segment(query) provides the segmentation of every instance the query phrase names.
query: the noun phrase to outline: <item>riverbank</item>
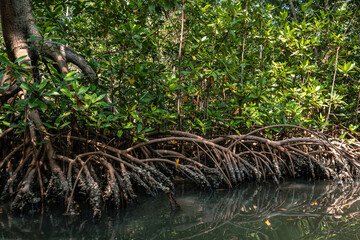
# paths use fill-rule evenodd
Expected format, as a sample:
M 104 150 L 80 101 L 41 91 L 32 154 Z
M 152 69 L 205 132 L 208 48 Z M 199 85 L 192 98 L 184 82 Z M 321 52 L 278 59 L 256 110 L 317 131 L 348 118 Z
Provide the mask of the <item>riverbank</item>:
M 272 181 L 279 185 L 285 179 L 297 178 L 316 179 L 328 179 L 340 184 L 352 181 L 358 177 L 359 167 L 359 142 L 350 143 L 343 139 L 327 137 L 323 134 L 303 127 L 290 125 L 274 125 L 255 130 L 243 135 L 227 135 L 205 138 L 191 133 L 178 131 L 154 132 L 147 135 L 148 141 L 138 143 L 124 149 L 119 146 L 81 137 L 71 136 L 70 140 L 75 147 L 72 152 L 67 151 L 61 137 L 53 142 L 56 153 L 53 157 L 58 167 L 53 171 L 55 162 L 44 160 L 47 152 L 42 147 L 36 152 L 26 156 L 20 151 L 10 150 L 0 164 L 2 176 L 1 185 L 3 201 L 11 203 L 11 208 L 15 211 L 25 212 L 34 210 L 43 211 L 45 204 L 58 202 L 65 205 L 64 212 L 70 215 L 77 215 L 80 204 L 87 203 L 93 209 L 94 217 L 100 217 L 102 205 L 111 206 L 117 210 L 137 202 L 137 194 L 145 193 L 154 197 L 160 192 L 165 192 L 173 208 L 181 207 L 174 195 L 174 182 L 179 181 L 190 181 L 199 188 L 211 190 L 222 189 L 232 189 L 246 182 L 261 182 Z M 287 129 L 286 137 L 268 139 L 264 133 L 269 129 Z M 39 164 L 35 164 L 39 156 L 43 156 Z

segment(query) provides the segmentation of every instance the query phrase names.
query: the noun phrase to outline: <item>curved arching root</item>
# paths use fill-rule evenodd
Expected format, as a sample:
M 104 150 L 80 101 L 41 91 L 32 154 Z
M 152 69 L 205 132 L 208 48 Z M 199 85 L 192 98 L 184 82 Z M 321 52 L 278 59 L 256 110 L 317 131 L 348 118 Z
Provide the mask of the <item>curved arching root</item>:
M 264 182 L 271 178 L 277 185 L 282 179 L 295 177 L 315 179 L 326 178 L 340 182 L 351 181 L 359 175 L 359 142 L 350 145 L 339 139 L 328 139 L 322 135 L 298 126 L 279 125 L 271 127 L 290 127 L 308 131 L 311 137 L 296 137 L 278 140 L 267 139 L 260 134 L 232 135 L 208 139 L 189 133 L 178 131 L 160 132 L 148 134 L 149 140 L 125 149 L 82 137 L 71 136 L 70 141 L 77 146 L 77 152 L 70 153 L 66 156 L 62 154 L 67 145 L 68 135 L 52 139 L 46 133 L 46 129 L 42 131 L 47 142 L 37 149 L 31 149 L 28 142 L 21 143 L 14 150 L 3 153 L 0 164 L 2 199 L 12 200 L 12 208 L 16 210 L 33 209 L 50 202 L 64 202 L 67 214 L 76 214 L 80 202 L 85 200 L 92 208 L 95 216 L 100 216 L 102 207 L 104 203 L 117 208 L 122 208 L 136 201 L 138 193 L 146 193 L 154 197 L 160 192 L 166 193 L 172 206 L 179 207 L 174 196 L 176 178 L 186 179 L 205 189 L 232 188 L 246 181 Z M 4 134 L 0 139 L 4 144 L 8 139 Z M 34 121 L 37 128 L 42 128 L 41 122 Z

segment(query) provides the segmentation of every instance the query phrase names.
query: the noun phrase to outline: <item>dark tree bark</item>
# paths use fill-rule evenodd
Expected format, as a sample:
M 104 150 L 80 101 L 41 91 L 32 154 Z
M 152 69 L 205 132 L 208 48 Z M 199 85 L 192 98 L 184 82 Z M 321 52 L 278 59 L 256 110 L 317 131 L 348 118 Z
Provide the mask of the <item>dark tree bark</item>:
M 68 69 L 66 59 L 66 54 L 69 53 L 69 60 L 86 72 L 89 75 L 94 78 L 95 74 L 82 57 L 64 46 L 58 45 L 53 45 L 45 42 L 40 47 L 37 41 L 29 41 L 30 36 L 35 36 L 41 38 L 41 35 L 34 25 L 36 24 L 32 12 L 30 0 L 0 0 L 0 10 L 3 35 L 9 60 L 14 61 L 20 57 L 24 57 L 25 63 L 30 67 L 28 71 L 31 77 L 30 84 L 38 80 L 38 60 L 40 55 L 50 58 L 58 65 L 57 67 L 62 75 L 67 75 Z M 51 170 L 52 174 L 60 181 L 61 188 L 63 188 L 63 192 L 69 192 L 69 185 L 63 172 L 55 160 L 55 154 L 50 135 L 47 131 L 42 122 L 40 114 L 37 110 L 31 110 L 28 106 L 25 110 L 25 121 L 30 121 L 30 128 L 26 129 L 24 140 L 24 145 L 27 149 L 23 152 L 32 153 L 32 163 L 27 167 L 28 169 L 23 179 L 24 184 L 32 181 L 34 177 L 34 173 L 36 166 L 39 168 L 39 150 L 36 150 L 36 141 L 45 141 L 45 151 L 43 151 L 43 159 Z M 17 93 L 22 92 L 22 98 L 30 97 L 25 90 L 19 89 L 20 82 L 25 81 L 24 77 L 17 80 L 11 77 L 11 68 L 5 75 L 2 83 L 6 82 L 10 84 L 7 89 L 0 91 L 0 105 L 10 99 L 15 98 Z M 19 189 L 16 198 L 20 200 L 30 191 L 29 187 Z M 64 50 L 62 55 L 60 49 Z
M 32 60 L 25 63 L 30 66 L 36 63 L 38 57 L 36 51 L 32 50 L 28 41 L 27 40 L 31 35 L 40 36 L 40 35 L 36 28 L 31 25 L 35 24 L 33 14 L 32 16 L 30 1 L 28 0 L 0 0 L 0 10 L 2 29 L 4 39 L 8 57 L 11 61 L 15 61 L 18 58 L 25 56 L 27 57 L 23 60 Z M 9 82 L 11 73 L 7 72 L 1 82 L 4 83 L 9 83 L 12 85 L 3 91 L 0 91 L 0 106 L 10 98 L 11 98 L 21 90 L 14 82 Z
M 4 38 L 8 56 L 9 59 L 13 61 L 19 57 L 26 56 L 30 59 L 36 58 L 36 52 L 31 50 L 29 42 L 26 41 L 31 35 L 40 36 L 39 32 L 36 28 L 31 25 L 35 24 L 34 18 L 31 9 L 31 4 L 29 0 L 0 0 L 0 8 L 2 28 Z
M 39 80 L 38 67 L 40 57 L 43 56 L 52 59 L 59 73 L 64 76 L 68 73 L 68 62 L 72 63 L 77 66 L 90 78 L 96 82 L 96 75 L 93 70 L 81 56 L 74 51 L 63 45 L 52 44 L 47 42 L 30 41 L 30 37 L 34 36 L 41 40 L 41 35 L 37 28 L 35 27 L 36 23 L 32 12 L 30 0 L 0 0 L 0 13 L 1 17 L 2 31 L 9 60 L 13 62 L 23 56 L 25 61 L 19 64 L 25 63 L 28 67 L 30 82 L 23 76 L 17 79 L 13 76 L 11 67 L 7 66 L 7 71 L 4 76 L 0 81 L 1 87 L 5 84 L 9 84 L 7 88 L 0 91 L 0 108 L 5 103 L 10 101 L 14 102 L 20 95 L 23 100 L 30 97 L 36 97 L 41 100 L 42 96 L 29 96 L 26 90 L 19 88 L 20 84 L 26 80 L 29 85 Z M 21 159 L 15 164 L 17 165 L 13 175 L 9 178 L 3 191 L 2 196 L 8 195 L 15 197 L 12 204 L 14 208 L 22 208 L 26 202 L 33 202 L 31 184 L 35 179 L 35 173 L 38 173 L 38 182 L 40 185 L 41 199 L 44 199 L 44 188 L 49 189 L 55 186 L 60 197 L 64 197 L 65 201 L 68 201 L 68 195 L 71 189 L 71 169 L 65 174 L 66 168 L 61 168 L 59 163 L 68 162 L 72 166 L 76 161 L 64 156 L 56 154 L 52 143 L 53 139 L 44 125 L 42 121 L 40 113 L 36 110 L 26 106 L 24 120 L 30 125 L 25 131 L 23 138 Z M 47 174 L 52 180 L 47 182 L 47 186 L 43 186 L 42 175 L 40 168 L 52 170 Z M 94 212 L 98 212 L 98 205 L 100 198 L 95 194 L 92 201 Z M 11 165 L 10 160 L 15 153 L 12 152 L 0 162 L 0 166 L 4 166 L 7 161 Z M 15 179 L 19 179 L 20 183 L 17 192 L 12 190 Z M 92 194 L 99 191 L 93 183 L 91 187 Z M 111 102 L 108 96 L 105 96 L 106 101 Z M 44 142 L 39 147 L 36 142 Z M 25 170 L 25 174 L 21 174 L 21 169 Z
M 34 27 L 35 23 L 30 0 L 0 0 L 0 4 L 1 20 L 3 35 L 9 60 L 14 61 L 19 58 L 25 56 L 24 60 L 30 60 L 25 62 L 30 68 L 32 79 L 30 80 L 30 84 L 34 82 L 37 75 L 39 49 L 37 46 L 37 42 L 30 42 L 28 39 L 32 36 L 41 37 L 39 31 Z M 25 145 L 28 149 L 24 152 L 32 152 L 31 149 L 36 147 L 35 144 L 38 135 L 34 129 L 37 129 L 40 133 L 42 141 L 46 141 L 45 146 L 45 151 L 44 156 L 46 156 L 51 170 L 60 180 L 65 191 L 67 190 L 68 186 L 63 173 L 59 171 L 59 167 L 54 158 L 54 150 L 51 142 L 50 136 L 42 123 L 38 111 L 27 108 L 26 113 L 25 121 L 32 121 L 25 134 Z M 32 154 L 33 158 L 32 162 L 29 167 L 26 175 L 23 181 L 27 183 L 33 181 L 35 168 L 39 160 L 37 157 L 39 153 L 34 149 Z M 15 94 L 20 91 L 17 80 L 14 80 L 6 91 L 0 93 L 3 101 L 8 97 L 12 97 L 11 93 Z M 16 199 L 20 199 L 29 192 L 29 187 L 19 189 Z M 62 56 L 58 53 L 54 51 L 51 56 L 60 66 Z M 27 94 L 25 90 L 21 90 L 23 93 L 23 98 L 28 98 Z M 65 73 L 67 69 L 63 69 L 63 73 Z M 45 48 L 52 48 L 45 45 Z M 11 75 L 11 71 L 6 74 Z M 66 66 L 65 62 L 62 67 Z M 50 51 L 46 51 L 49 55 Z
M 292 12 L 293 20 L 296 21 L 297 21 L 297 16 L 295 8 L 293 3 L 292 0 L 289 0 L 289 4 Z

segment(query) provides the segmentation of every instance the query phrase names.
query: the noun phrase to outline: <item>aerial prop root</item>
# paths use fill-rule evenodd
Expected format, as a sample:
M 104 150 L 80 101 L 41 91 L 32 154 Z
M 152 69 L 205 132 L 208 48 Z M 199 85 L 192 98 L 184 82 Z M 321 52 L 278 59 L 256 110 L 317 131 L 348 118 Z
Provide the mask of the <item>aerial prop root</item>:
M 256 135 L 240 135 L 220 136 L 209 139 L 179 131 L 174 131 L 165 133 L 149 134 L 149 141 L 139 143 L 127 149 L 123 149 L 93 140 L 75 136 L 69 138 L 80 146 L 87 145 L 89 152 L 75 155 L 71 152 L 72 158 L 62 155 L 54 151 L 52 143 L 68 136 L 52 139 L 41 122 L 38 113 L 33 111 L 29 115 L 38 131 L 45 143 L 35 150 L 27 151 L 18 162 L 14 161 L 23 147 L 28 148 L 30 142 L 25 142 L 14 150 L 9 152 L 0 162 L 0 171 L 8 170 L 10 165 L 16 166 L 1 192 L 14 197 L 13 208 L 22 209 L 21 200 L 28 198 L 28 203 L 43 202 L 54 192 L 64 197 L 67 214 L 76 214 L 76 202 L 80 195 L 85 195 L 93 210 L 95 215 L 100 216 L 101 203 L 110 203 L 117 208 L 123 207 L 136 200 L 140 188 L 149 194 L 155 196 L 159 191 L 167 193 L 171 206 L 178 206 L 174 197 L 175 182 L 178 177 L 184 178 L 205 189 L 212 189 L 220 187 L 232 188 L 246 181 L 256 180 L 260 182 L 272 179 L 278 185 L 282 178 L 302 176 L 307 176 L 312 179 L 325 178 L 343 181 L 352 179 L 357 174 L 359 151 L 357 146 L 340 144 L 333 140 L 329 141 L 324 135 L 311 133 L 311 137 L 292 138 L 279 140 L 266 139 L 258 130 Z M 38 175 L 39 195 L 32 191 L 32 185 L 36 180 L 36 172 Z

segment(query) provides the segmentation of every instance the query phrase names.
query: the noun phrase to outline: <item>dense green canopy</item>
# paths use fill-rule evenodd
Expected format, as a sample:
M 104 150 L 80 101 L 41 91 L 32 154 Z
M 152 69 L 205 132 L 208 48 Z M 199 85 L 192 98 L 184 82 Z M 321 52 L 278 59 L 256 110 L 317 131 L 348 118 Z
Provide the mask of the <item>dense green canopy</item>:
M 47 115 L 46 126 L 60 129 L 70 123 L 73 113 L 78 120 L 82 119 L 81 127 L 116 129 L 119 136 L 125 132 L 136 139 L 151 129 L 178 129 L 196 131 L 203 134 L 241 131 L 264 125 L 286 123 L 325 128 L 332 124 L 340 124 L 353 130 L 357 125 L 359 94 L 359 70 L 356 63 L 359 59 L 359 3 L 355 1 L 197 1 L 184 1 L 183 35 L 182 48 L 179 57 L 182 17 L 182 2 L 166 0 L 160 1 L 89 1 L 81 0 L 75 1 L 32 1 L 37 26 L 43 38 L 32 37 L 32 41 L 62 43 L 70 46 L 83 56 L 97 73 L 98 79 L 90 80 L 80 74 L 75 66 L 65 79 L 73 87 L 73 91 L 58 80 L 56 69 L 51 64 L 40 67 L 41 82 L 30 88 L 24 82 L 21 87 L 37 94 L 56 97 L 58 101 L 30 99 L 30 107 L 38 109 Z M 4 104 L 0 117 L 0 127 L 8 124 L 6 113 L 19 110 L 26 102 L 19 102 L 14 105 Z M 108 91 L 119 113 L 111 113 L 102 98 Z M 4 74 L 7 62 L 4 45 L 2 42 L 0 71 Z

